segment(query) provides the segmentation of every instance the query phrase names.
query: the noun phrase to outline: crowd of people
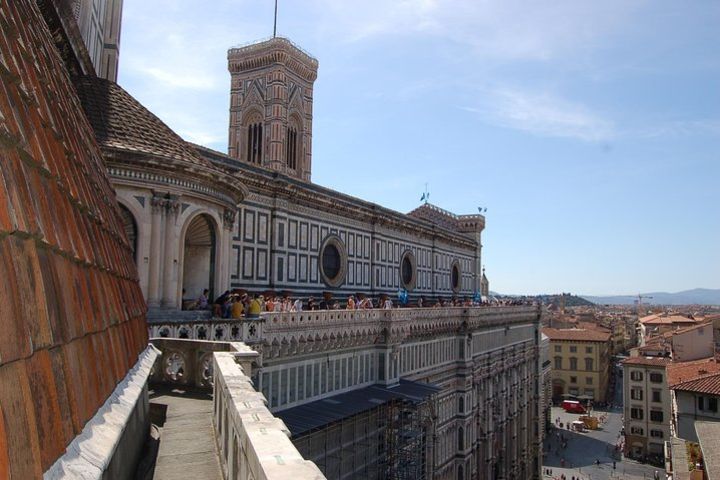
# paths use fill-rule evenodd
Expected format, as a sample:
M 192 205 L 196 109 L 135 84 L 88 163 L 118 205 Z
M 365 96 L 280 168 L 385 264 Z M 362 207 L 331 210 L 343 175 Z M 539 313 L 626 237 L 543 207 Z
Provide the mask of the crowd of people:
M 375 298 L 363 294 L 351 295 L 343 299 L 333 299 L 330 294 L 325 294 L 321 299 L 292 297 L 290 293 L 278 294 L 268 292 L 264 294 L 247 292 L 241 289 L 228 290 L 212 301 L 209 297 L 209 290 L 205 289 L 197 299 L 183 302 L 183 308 L 190 310 L 212 310 L 213 316 L 223 318 L 257 317 L 264 312 L 293 312 L 323 310 L 355 310 L 403 308 L 430 308 L 473 307 L 495 305 L 507 306 L 512 305 L 527 305 L 525 301 L 510 299 L 477 300 L 472 298 L 445 298 L 427 299 L 422 296 L 413 301 L 402 302 L 400 298 L 395 301 L 385 294 Z

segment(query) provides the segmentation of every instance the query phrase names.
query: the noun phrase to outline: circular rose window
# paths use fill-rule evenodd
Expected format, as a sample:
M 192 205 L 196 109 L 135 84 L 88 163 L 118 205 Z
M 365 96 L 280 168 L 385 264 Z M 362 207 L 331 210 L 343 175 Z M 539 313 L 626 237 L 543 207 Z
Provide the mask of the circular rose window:
M 461 274 L 459 261 L 455 260 L 452 265 L 451 270 L 451 287 L 454 293 L 458 293 L 461 288 Z
M 344 245 L 339 237 L 335 236 L 329 236 L 323 243 L 320 250 L 320 261 L 319 263 L 321 276 L 326 284 L 333 287 L 337 287 L 341 285 L 345 279 L 346 274 L 347 254 Z
M 414 255 L 410 250 L 406 250 L 401 256 L 400 265 L 400 278 L 402 287 L 411 292 L 416 286 L 416 261 Z

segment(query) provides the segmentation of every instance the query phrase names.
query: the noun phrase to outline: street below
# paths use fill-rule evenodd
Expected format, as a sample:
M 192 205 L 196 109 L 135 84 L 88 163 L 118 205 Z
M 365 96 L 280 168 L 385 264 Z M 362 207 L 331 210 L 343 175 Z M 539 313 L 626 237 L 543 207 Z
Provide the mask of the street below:
M 547 436 L 544 444 L 543 465 L 543 479 L 560 479 L 564 473 L 566 480 L 596 480 L 619 479 L 637 480 L 641 479 L 652 480 L 656 478 L 665 479 L 665 474 L 662 468 L 640 463 L 631 459 L 626 459 L 622 454 L 622 438 L 621 434 L 623 410 L 621 406 L 610 408 L 593 409 L 591 414 L 603 420 L 599 425 L 597 430 L 587 430 L 580 432 L 569 430 L 567 426 L 573 422 L 579 420 L 580 414 L 567 413 L 560 407 L 552 407 L 551 420 L 553 427 Z M 615 376 L 614 405 L 622 405 L 622 376 Z

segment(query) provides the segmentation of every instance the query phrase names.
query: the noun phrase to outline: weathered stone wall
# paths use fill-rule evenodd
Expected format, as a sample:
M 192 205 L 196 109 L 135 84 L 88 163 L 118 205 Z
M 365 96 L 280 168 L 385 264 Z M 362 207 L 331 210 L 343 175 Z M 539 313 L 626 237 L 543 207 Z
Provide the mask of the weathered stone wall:
M 100 153 L 47 27 L 34 1 L 15 0 L 0 5 L 0 330 L 0 478 L 38 478 L 59 457 L 131 367 L 146 344 L 145 305 L 110 184 L 104 174 Z

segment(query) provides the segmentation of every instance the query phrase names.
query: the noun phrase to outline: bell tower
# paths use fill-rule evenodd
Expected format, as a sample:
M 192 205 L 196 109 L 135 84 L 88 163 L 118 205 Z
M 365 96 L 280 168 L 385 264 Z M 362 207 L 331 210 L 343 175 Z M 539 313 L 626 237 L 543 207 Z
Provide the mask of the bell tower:
M 279 171 L 305 181 L 311 181 L 313 84 L 317 76 L 318 61 L 284 37 L 274 37 L 268 40 L 228 50 L 228 68 L 231 75 L 231 87 L 228 154 L 235 159 Z

